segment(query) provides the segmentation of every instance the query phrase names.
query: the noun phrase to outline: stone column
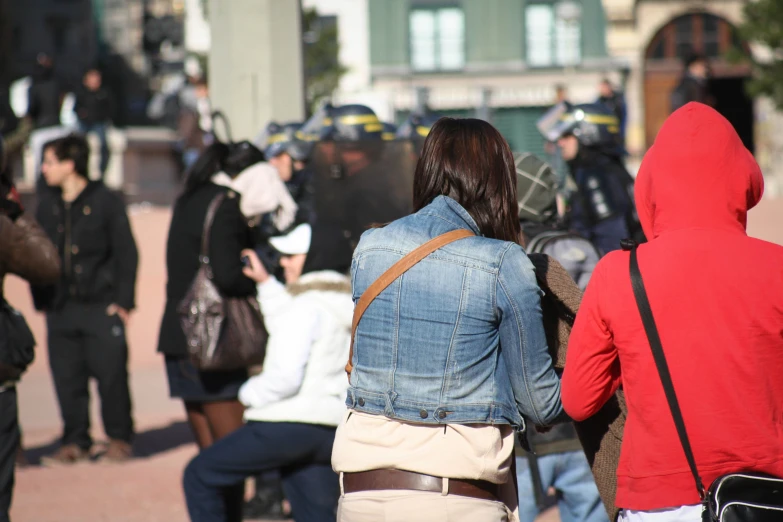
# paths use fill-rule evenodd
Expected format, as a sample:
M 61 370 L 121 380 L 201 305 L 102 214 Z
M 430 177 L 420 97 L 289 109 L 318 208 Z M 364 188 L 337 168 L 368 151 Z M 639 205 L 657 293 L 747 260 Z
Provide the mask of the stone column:
M 254 138 L 270 120 L 285 121 L 301 121 L 305 116 L 300 3 L 295 0 L 209 0 L 209 17 L 211 28 L 211 48 L 209 56 L 209 75 L 210 95 L 214 109 L 222 110 L 228 117 L 234 140 Z

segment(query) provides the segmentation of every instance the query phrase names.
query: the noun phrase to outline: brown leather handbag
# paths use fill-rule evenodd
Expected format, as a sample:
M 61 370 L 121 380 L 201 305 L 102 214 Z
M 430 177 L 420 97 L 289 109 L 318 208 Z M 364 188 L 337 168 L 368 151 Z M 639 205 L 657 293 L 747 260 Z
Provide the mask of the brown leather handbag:
M 256 296 L 236 297 L 225 297 L 215 285 L 209 258 L 209 237 L 216 212 L 226 195 L 221 193 L 213 199 L 208 208 L 203 228 L 199 270 L 189 290 L 178 307 L 182 327 L 186 340 L 190 357 L 197 369 L 204 371 L 224 371 L 245 368 L 263 363 L 268 335 Z
M 349 358 L 345 368 L 349 378 L 353 368 L 352 364 L 356 331 L 362 317 L 369 306 L 380 293 L 411 268 L 435 251 L 460 239 L 476 236 L 470 230 L 458 229 L 438 236 L 415 249 L 406 255 L 394 264 L 366 289 L 356 305 L 353 313 L 351 340 Z

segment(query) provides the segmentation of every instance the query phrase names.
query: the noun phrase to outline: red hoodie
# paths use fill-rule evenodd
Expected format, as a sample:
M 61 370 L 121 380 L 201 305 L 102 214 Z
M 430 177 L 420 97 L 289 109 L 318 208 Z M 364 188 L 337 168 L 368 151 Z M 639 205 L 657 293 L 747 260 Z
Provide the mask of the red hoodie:
M 706 485 L 722 474 L 743 470 L 754 470 L 783 476 L 783 247 L 746 236 L 746 212 L 758 203 L 764 189 L 760 169 L 728 121 L 706 105 L 691 103 L 676 111 L 665 123 L 641 167 L 635 186 L 637 210 L 649 242 L 638 249 L 639 263 L 700 473 Z M 593 273 L 571 335 L 562 384 L 562 399 L 566 412 L 577 421 L 593 416 L 622 383 L 629 406 L 618 470 L 617 507 L 645 511 L 700 502 L 660 382 L 630 285 L 629 252 L 614 251 L 601 260 Z

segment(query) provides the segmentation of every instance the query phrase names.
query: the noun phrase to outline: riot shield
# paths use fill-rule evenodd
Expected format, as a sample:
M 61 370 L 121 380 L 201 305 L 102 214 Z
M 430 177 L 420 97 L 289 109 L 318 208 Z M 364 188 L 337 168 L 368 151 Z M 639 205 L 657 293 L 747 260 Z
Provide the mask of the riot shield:
M 310 165 L 314 175 L 315 206 L 318 221 L 339 226 L 350 240 L 351 247 L 355 248 L 362 233 L 374 225 L 384 224 L 409 214 L 412 210 L 413 177 L 417 159 L 412 141 L 387 141 L 375 140 L 359 142 L 321 142 L 316 145 Z

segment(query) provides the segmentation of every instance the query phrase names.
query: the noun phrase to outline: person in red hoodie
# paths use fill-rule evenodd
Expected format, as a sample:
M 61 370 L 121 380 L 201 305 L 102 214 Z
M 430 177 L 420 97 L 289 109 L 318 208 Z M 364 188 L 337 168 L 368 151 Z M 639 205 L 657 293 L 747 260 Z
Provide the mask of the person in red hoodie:
M 757 471 L 783 477 L 783 247 L 746 236 L 747 211 L 758 203 L 763 193 L 763 177 L 757 164 L 727 120 L 705 104 L 690 103 L 670 115 L 644 159 L 636 181 L 635 196 L 639 216 L 649 242 L 638 247 L 638 259 L 697 464 L 705 486 L 728 472 Z M 634 297 L 629 276 L 629 251 L 614 251 L 599 261 L 585 294 L 570 339 L 562 385 L 562 400 L 565 410 L 576 422 L 589 418 L 622 386 L 627 399 L 628 413 L 617 476 L 616 506 L 623 509 L 619 520 L 628 522 L 701 521 L 699 496 L 680 443 Z

